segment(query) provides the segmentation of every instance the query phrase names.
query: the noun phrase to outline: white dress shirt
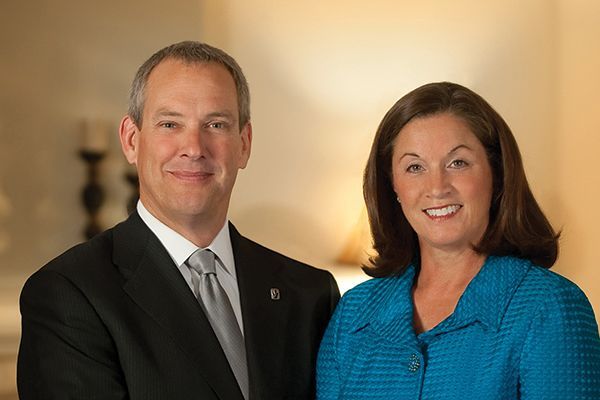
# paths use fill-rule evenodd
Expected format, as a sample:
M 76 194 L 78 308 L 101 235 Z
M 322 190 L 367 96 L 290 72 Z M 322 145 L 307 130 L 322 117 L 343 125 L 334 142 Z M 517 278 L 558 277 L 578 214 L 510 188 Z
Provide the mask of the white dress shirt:
M 228 296 L 241 331 L 243 335 L 243 325 L 239 292 L 237 281 L 235 265 L 228 224 L 228 220 L 226 220 L 224 225 L 219 232 L 210 245 L 205 248 L 211 250 L 216 256 L 216 273 L 219 281 Z M 193 286 L 190 271 L 185 262 L 199 247 L 160 221 L 145 208 L 141 201 L 137 202 L 137 211 L 142 220 L 157 237 L 164 246 L 187 283 L 193 293 Z

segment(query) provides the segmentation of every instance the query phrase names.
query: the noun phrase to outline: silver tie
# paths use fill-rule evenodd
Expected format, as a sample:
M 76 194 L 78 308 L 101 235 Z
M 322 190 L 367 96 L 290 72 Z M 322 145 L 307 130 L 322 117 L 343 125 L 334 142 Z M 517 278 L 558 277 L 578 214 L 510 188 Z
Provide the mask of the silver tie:
M 245 347 L 243 337 L 227 294 L 217 279 L 215 267 L 215 256 L 212 251 L 200 249 L 191 254 L 186 263 L 190 269 L 194 291 L 219 341 L 243 394 L 246 400 L 249 395 L 249 385 Z

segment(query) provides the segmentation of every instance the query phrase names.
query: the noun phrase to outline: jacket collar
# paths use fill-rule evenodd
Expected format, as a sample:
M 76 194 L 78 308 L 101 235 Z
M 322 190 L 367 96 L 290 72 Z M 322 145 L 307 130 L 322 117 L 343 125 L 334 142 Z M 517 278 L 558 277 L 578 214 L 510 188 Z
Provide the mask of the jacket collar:
M 368 290 L 363 302 L 357 309 L 357 314 L 352 325 L 355 333 L 370 326 L 377 336 L 392 342 L 413 345 L 417 343 L 413 327 L 413 306 L 411 292 L 416 270 L 411 264 L 401 275 L 383 278 L 377 278 L 367 282 Z
M 174 262 L 158 239 L 142 221 L 135 211 L 127 220 L 115 227 L 113 231 L 114 239 L 113 260 L 124 277 L 123 289 L 137 305 L 155 321 L 189 357 L 198 372 L 222 399 L 243 399 L 224 355 L 219 349 L 219 342 L 201 308 L 184 279 L 175 266 Z
M 280 379 L 282 370 L 285 365 L 287 339 L 290 334 L 287 323 L 281 323 L 290 319 L 292 304 L 292 289 L 282 273 L 286 266 L 282 262 L 280 257 L 274 257 L 272 253 L 261 246 L 244 237 L 230 224 L 230 234 L 233 250 L 240 294 L 249 374 L 251 398 L 281 398 L 285 390 Z M 277 289 L 281 296 L 274 301 L 272 297 L 272 289 Z
M 511 300 L 516 290 L 531 267 L 531 263 L 525 260 L 507 256 L 503 257 L 489 256 L 479 272 L 470 283 L 461 297 L 453 314 L 438 327 L 444 331 L 455 328 L 459 328 L 477 321 L 480 322 L 488 328 L 497 331 L 500 327 L 504 316 Z
M 531 267 L 531 262 L 513 257 L 503 257 L 489 256 L 481 269 L 469 284 L 459 300 L 454 312 L 434 328 L 419 335 L 419 339 L 425 340 L 430 337 L 458 329 L 479 321 L 487 328 L 498 331 L 509 304 L 517 288 Z M 413 326 L 413 312 L 412 289 L 417 269 L 411 264 L 402 275 L 392 277 L 375 279 L 354 321 L 355 333 L 371 324 L 378 335 L 395 342 L 412 343 L 417 342 Z
M 134 301 L 161 326 L 189 356 L 199 372 L 222 399 L 243 399 L 224 355 L 219 349 L 219 343 L 198 303 L 165 248 L 134 211 L 127 220 L 116 226 L 113 232 L 114 238 L 113 260 L 124 278 L 123 288 Z M 289 283 L 281 273 L 286 267 L 280 259 L 261 246 L 242 236 L 232 224 L 228 224 L 234 256 L 240 294 L 252 398 L 279 398 L 285 390 L 277 380 L 284 365 L 287 325 L 279 322 L 289 319 L 292 298 Z M 271 288 L 279 289 L 282 297 L 277 301 L 272 301 Z M 195 336 L 200 340 L 189 340 Z

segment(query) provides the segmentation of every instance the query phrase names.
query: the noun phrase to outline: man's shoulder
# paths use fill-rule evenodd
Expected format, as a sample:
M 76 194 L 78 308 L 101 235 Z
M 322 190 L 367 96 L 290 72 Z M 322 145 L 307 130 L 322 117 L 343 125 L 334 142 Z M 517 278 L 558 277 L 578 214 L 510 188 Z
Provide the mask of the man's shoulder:
M 41 268 L 41 270 L 50 270 L 65 273 L 74 272 L 84 270 L 94 265 L 105 261 L 110 260 L 113 246 L 112 244 L 113 240 L 113 229 L 111 228 L 84 242 L 75 245 L 54 258 Z
M 279 266 L 284 267 L 284 271 L 291 274 L 305 274 L 311 276 L 319 275 L 328 276 L 332 276 L 329 272 L 310 265 L 274 250 L 247 237 L 239 233 L 233 224 L 230 224 L 230 236 L 235 257 L 242 256 L 249 256 L 257 262 L 264 263 L 273 266 Z
M 331 275 L 328 271 L 318 268 L 293 258 L 273 249 L 269 248 L 246 237 L 240 236 L 247 250 L 253 251 L 256 256 L 267 263 L 279 265 L 285 267 L 285 272 L 299 274 L 305 274 L 313 276 L 316 275 Z
M 21 300 L 37 298 L 41 292 L 46 297 L 52 296 L 56 303 L 62 298 L 68 298 L 68 293 L 78 292 L 83 293 L 94 293 L 106 289 L 106 285 L 113 286 L 121 281 L 112 260 L 112 228 L 87 241 L 73 246 L 47 263 L 30 276 L 23 287 L 21 295 Z M 118 277 L 115 283 L 114 276 Z
M 245 284 L 252 282 L 257 287 L 268 283 L 274 287 L 284 287 L 291 290 L 304 300 L 300 300 L 308 304 L 317 301 L 326 308 L 327 319 L 339 299 L 339 290 L 332 274 L 328 271 L 317 268 L 278 252 L 243 236 L 231 225 L 231 241 L 239 280 Z
M 103 282 L 122 281 L 122 276 L 115 264 L 114 259 L 116 242 L 121 241 L 121 248 L 133 248 L 132 244 L 136 239 L 131 236 L 126 240 L 124 236 L 128 232 L 118 232 L 124 230 L 123 226 L 129 223 L 126 220 L 86 241 L 75 245 L 49 261 L 34 273 L 27 281 L 54 279 L 65 279 L 80 288 L 95 287 L 101 287 Z M 120 240 L 115 238 L 121 236 Z
M 68 249 L 50 261 L 40 269 L 54 271 L 65 274 L 87 274 L 90 270 L 97 269 L 101 266 L 112 265 L 116 247 L 120 248 L 121 252 L 138 252 L 137 248 L 144 240 L 144 232 L 150 230 L 144 228 L 143 224 L 137 215 L 132 215 L 125 220 L 84 242 L 79 243 Z

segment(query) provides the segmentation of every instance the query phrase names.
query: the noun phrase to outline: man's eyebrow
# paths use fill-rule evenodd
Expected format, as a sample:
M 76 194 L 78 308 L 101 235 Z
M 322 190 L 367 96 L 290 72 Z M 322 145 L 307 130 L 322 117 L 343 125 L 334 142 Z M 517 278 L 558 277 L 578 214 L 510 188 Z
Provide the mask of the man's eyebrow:
M 235 115 L 235 114 L 232 113 L 228 111 L 217 111 L 207 114 L 206 117 L 208 119 L 218 117 L 233 119 Z
M 183 116 L 183 114 L 179 112 L 172 110 L 164 108 L 156 111 L 153 116 L 154 118 L 161 117 L 179 117 Z
M 165 117 L 182 117 L 183 115 L 182 113 L 169 109 L 163 108 L 165 109 L 160 109 L 156 111 L 156 112 L 153 116 L 154 118 Z M 227 118 L 231 119 L 235 117 L 235 114 L 228 111 L 216 111 L 208 114 L 204 117 L 207 119 L 218 117 Z

